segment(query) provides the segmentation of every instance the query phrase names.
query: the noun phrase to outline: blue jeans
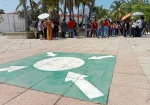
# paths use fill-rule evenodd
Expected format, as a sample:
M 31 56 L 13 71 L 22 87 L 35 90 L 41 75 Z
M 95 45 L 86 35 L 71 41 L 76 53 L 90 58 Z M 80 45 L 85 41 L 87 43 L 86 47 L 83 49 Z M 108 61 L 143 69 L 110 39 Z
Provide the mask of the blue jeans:
M 66 32 L 64 31 L 62 31 L 62 37 L 65 38 L 66 36 Z
M 70 37 L 73 38 L 74 36 L 74 30 L 73 29 L 69 29 Z
M 141 37 L 142 35 L 142 28 L 139 28 L 138 31 L 138 37 Z
M 103 27 L 102 27 L 98 29 L 97 33 L 97 37 L 98 37 L 102 36 L 103 38 Z
M 112 29 L 112 36 L 115 36 L 116 32 L 115 29 Z
M 104 35 L 105 37 L 108 36 L 108 26 L 104 26 Z

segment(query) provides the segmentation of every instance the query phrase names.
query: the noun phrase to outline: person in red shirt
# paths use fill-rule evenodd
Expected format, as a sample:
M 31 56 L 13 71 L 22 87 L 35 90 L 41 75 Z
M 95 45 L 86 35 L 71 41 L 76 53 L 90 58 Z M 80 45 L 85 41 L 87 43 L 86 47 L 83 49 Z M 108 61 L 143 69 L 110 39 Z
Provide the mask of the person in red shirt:
M 98 26 L 96 20 L 92 23 L 93 29 L 93 33 L 94 33 L 93 37 L 96 36 L 97 36 L 96 33 Z
M 104 35 L 105 39 L 107 36 L 109 38 L 108 32 L 108 28 L 109 24 L 108 20 L 106 19 L 104 23 Z
M 71 18 L 70 21 L 68 23 L 69 34 L 72 39 L 74 36 L 74 22 Z

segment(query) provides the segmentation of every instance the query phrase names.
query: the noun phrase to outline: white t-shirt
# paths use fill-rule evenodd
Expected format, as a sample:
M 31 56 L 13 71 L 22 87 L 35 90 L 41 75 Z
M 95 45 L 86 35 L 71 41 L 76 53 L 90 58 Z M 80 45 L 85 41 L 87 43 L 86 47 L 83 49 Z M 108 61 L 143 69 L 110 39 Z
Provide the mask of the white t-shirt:
M 137 24 L 138 23 L 134 22 L 133 21 L 132 28 L 136 28 Z
M 140 27 L 138 28 L 142 28 L 142 22 L 143 24 L 142 20 L 138 20 L 137 23 L 137 25 Z
M 40 20 L 38 23 L 38 31 L 43 31 L 43 25 Z

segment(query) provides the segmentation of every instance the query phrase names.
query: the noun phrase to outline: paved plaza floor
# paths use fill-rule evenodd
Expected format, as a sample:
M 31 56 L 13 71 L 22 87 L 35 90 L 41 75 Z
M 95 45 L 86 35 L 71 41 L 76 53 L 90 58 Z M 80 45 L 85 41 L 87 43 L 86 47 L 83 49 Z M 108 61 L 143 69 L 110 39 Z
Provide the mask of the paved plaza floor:
M 90 38 L 86 38 L 62 39 L 50 41 L 45 40 L 33 39 L 9 39 L 5 36 L 0 36 L 0 105 L 150 105 L 150 36 L 148 35 L 141 38 L 135 38 L 113 37 L 104 39 Z

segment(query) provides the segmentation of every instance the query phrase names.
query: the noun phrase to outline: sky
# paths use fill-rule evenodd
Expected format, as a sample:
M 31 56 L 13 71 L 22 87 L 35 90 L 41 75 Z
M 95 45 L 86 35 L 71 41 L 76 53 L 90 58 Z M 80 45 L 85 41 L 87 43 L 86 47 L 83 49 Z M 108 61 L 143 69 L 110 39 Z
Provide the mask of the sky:
M 14 12 L 15 10 L 15 9 L 19 3 L 19 0 L 0 0 L 0 9 L 2 9 L 7 13 Z M 114 0 L 96 0 L 96 3 L 94 3 L 98 6 L 102 5 L 106 8 L 109 9 L 109 7 Z M 37 1 L 39 0 L 34 0 Z

